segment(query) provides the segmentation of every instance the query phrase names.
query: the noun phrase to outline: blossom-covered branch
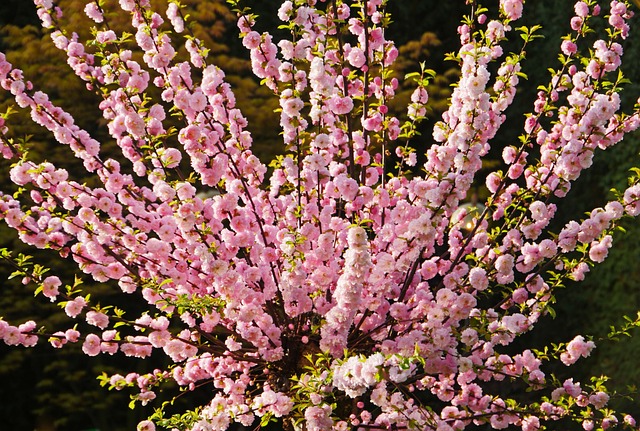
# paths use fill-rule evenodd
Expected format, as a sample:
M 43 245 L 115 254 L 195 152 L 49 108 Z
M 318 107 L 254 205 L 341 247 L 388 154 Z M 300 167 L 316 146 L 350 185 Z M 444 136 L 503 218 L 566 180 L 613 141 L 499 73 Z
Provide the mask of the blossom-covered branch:
M 257 29 L 259 20 L 242 1 L 230 1 L 255 76 L 278 98 L 284 152 L 269 164 L 252 151 L 253 136 L 225 75 L 191 31 L 189 15 L 177 0 L 161 11 L 150 0 L 88 1 L 84 12 L 96 25 L 88 42 L 63 27 L 63 12 L 50 0 L 36 0 L 39 18 L 77 76 L 101 98 L 100 107 L 108 133 L 121 152 L 112 155 L 0 54 L 0 85 L 60 144 L 66 145 L 98 182 L 89 186 L 50 162 L 33 162 L 28 144 L 12 137 L 10 115 L 0 118 L 0 149 L 20 192 L 0 196 L 0 217 L 29 245 L 61 254 L 96 282 L 112 284 L 145 306 L 142 313 L 96 303 L 78 279 L 66 284 L 52 271 L 6 250 L 2 256 L 24 280 L 65 310 L 74 327 L 57 331 L 39 330 L 33 321 L 15 325 L 0 319 L 0 337 L 6 344 L 30 346 L 45 338 L 56 348 L 79 342 L 87 356 L 118 353 L 144 359 L 157 352 L 171 361 L 167 369 L 102 377 L 102 383 L 118 390 L 133 388 L 133 401 L 154 403 L 164 385 L 176 384 L 185 391 L 207 391 L 208 403 L 173 416 L 164 403 L 139 429 L 227 430 L 233 422 L 252 427 L 279 420 L 286 426 L 313 431 L 357 429 L 458 430 L 486 424 L 498 430 L 513 425 L 532 431 L 563 418 L 579 421 L 585 427 L 636 426 L 633 418 L 609 410 L 609 396 L 601 382 L 590 386 L 546 373 L 544 365 L 553 360 L 570 366 L 596 347 L 593 341 L 580 335 L 550 352 L 514 347 L 513 342 L 546 315 L 555 290 L 569 280 L 580 281 L 591 266 L 606 259 L 619 220 L 640 214 L 640 181 L 637 176 L 607 204 L 555 231 L 551 222 L 572 184 L 598 153 L 616 144 L 640 125 L 639 107 L 621 114 L 621 43 L 629 34 L 630 10 L 625 2 L 614 0 L 604 9 L 593 0 L 576 2 L 570 32 L 559 45 L 560 62 L 527 115 L 519 144 L 498 148 L 505 166 L 487 175 L 485 207 L 467 224 L 464 204 L 480 180 L 478 175 L 517 95 L 526 49 L 535 43 L 539 27 L 514 27 L 526 8 L 522 0 L 501 0 L 498 10 L 487 10 L 475 0 L 458 31 L 460 49 L 450 56 L 461 69 L 446 112 L 428 137 L 418 137 L 418 125 L 426 119 L 430 71 L 422 67 L 404 122 L 389 107 L 401 80 L 392 70 L 399 51 L 386 36 L 390 20 L 386 0 L 284 1 L 277 12 L 287 39 Z M 538 398 L 505 395 L 502 384 L 534 392 Z M 523 37 L 521 49 L 506 55 L 503 45 L 514 35 Z M 130 30 L 110 25 L 112 16 L 125 13 L 130 17 Z M 606 34 L 584 46 L 602 17 Z

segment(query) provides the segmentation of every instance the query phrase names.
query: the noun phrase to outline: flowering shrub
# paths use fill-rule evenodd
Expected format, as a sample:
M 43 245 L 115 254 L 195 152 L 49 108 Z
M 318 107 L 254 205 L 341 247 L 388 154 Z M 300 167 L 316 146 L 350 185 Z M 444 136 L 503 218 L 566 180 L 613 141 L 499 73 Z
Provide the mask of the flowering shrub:
M 554 232 L 549 223 L 582 170 L 589 167 L 596 152 L 616 144 L 640 125 L 639 105 L 629 114 L 620 113 L 622 40 L 629 35 L 627 3 L 615 0 L 604 10 L 593 0 L 576 2 L 570 33 L 561 41 L 559 63 L 547 85 L 541 86 L 519 141 L 501 149 L 504 167 L 486 176 L 488 195 L 480 212 L 463 205 L 523 77 L 520 66 L 538 28 L 514 27 L 523 12 L 522 0 L 501 0 L 499 11 L 489 11 L 476 2 L 458 31 L 461 49 L 451 56 L 462 70 L 447 110 L 429 138 L 418 138 L 418 128 L 427 113 L 429 69 L 407 76 L 417 84 L 403 121 L 387 109 L 399 82 L 390 69 L 399 52 L 385 36 L 390 19 L 385 10 L 386 0 L 284 1 L 277 13 L 288 40 L 255 31 L 257 19 L 240 1 L 228 1 L 237 11 L 241 41 L 249 52 L 254 74 L 279 97 L 282 138 L 287 152 L 267 165 L 251 152 L 252 135 L 221 69 L 207 61 L 207 49 L 190 33 L 188 17 L 174 0 L 161 12 L 147 0 L 90 1 L 84 13 L 96 23 L 93 40 L 85 41 L 58 26 L 62 11 L 49 0 L 35 0 L 40 18 L 75 73 L 102 97 L 101 109 L 110 134 L 123 153 L 119 161 L 100 151 L 102 146 L 0 54 L 0 83 L 22 109 L 71 151 L 102 184 L 94 187 L 74 181 L 72 174 L 47 162 L 34 163 L 24 142 L 9 137 L 9 112 L 0 119 L 1 153 L 13 164 L 10 174 L 19 191 L 1 196 L 0 215 L 24 243 L 60 253 L 96 282 L 115 281 L 124 294 L 144 299 L 148 308 L 141 315 L 95 302 L 80 280 L 67 284 L 51 271 L 5 249 L 2 255 L 38 293 L 62 306 L 74 327 L 51 333 L 31 321 L 15 325 L 0 319 L 0 337 L 8 345 L 32 346 L 45 337 L 56 349 L 77 342 L 88 356 L 119 353 L 142 359 L 164 354 L 171 365 L 142 374 L 102 376 L 102 383 L 117 390 L 132 389 L 133 403 L 154 403 L 164 387 L 207 393 L 208 403 L 175 415 L 165 402 L 138 429 L 226 430 L 234 422 L 253 427 L 280 420 L 284 427 L 311 431 L 358 429 L 458 430 L 483 424 L 499 430 L 514 425 L 526 431 L 541 429 L 552 421 L 575 420 L 586 430 L 620 425 L 635 428 L 635 420 L 608 408 L 609 395 L 601 379 L 585 384 L 544 372 L 546 364 L 557 361 L 569 366 L 592 352 L 595 342 L 582 336 L 543 350 L 517 348 L 513 342 L 547 314 L 555 290 L 569 280 L 582 280 L 590 266 L 606 259 L 618 221 L 640 214 L 640 178 L 632 171 L 627 189 L 617 192 L 610 202 Z M 117 33 L 109 25 L 109 16 L 129 12 L 134 33 Z M 520 51 L 505 54 L 502 43 L 518 34 L 523 40 Z M 185 47 L 190 61 L 178 61 L 177 44 Z M 594 37 L 593 26 L 607 25 L 603 38 Z

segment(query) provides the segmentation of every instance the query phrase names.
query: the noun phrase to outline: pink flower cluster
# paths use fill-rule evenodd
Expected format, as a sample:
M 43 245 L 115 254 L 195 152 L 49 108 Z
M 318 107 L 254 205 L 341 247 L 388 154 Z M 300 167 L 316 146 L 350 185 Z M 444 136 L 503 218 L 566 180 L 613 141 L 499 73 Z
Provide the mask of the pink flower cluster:
M 567 344 L 566 351 L 561 355 L 561 359 L 564 364 L 568 366 L 574 363 L 581 357 L 588 357 L 593 349 L 595 348 L 595 343 L 592 341 L 585 341 L 584 336 L 576 336 L 572 341 Z
M 577 381 L 550 377 L 543 371 L 548 359 L 570 365 L 589 355 L 595 344 L 578 335 L 550 357 L 512 344 L 547 314 L 554 290 L 566 280 L 582 280 L 590 266 L 606 259 L 617 223 L 624 217 L 640 215 L 640 178 L 634 177 L 616 199 L 555 231 L 549 227 L 572 184 L 598 153 L 614 145 L 640 126 L 639 109 L 623 115 L 617 86 L 610 83 L 620 66 L 631 13 L 624 2 L 612 1 L 603 22 L 609 32 L 584 51 L 578 48 L 602 10 L 590 1 L 576 2 L 570 32 L 561 43 L 561 65 L 536 97 L 519 143 L 501 148 L 503 168 L 487 174 L 484 210 L 473 214 L 462 207 L 515 98 L 530 37 L 527 29 L 513 30 L 525 8 L 522 0 L 501 0 L 496 14 L 478 12 L 458 28 L 460 79 L 427 148 L 409 148 L 428 110 L 427 71 L 423 70 L 404 123 L 388 108 L 401 83 L 390 71 L 399 51 L 386 36 L 389 18 L 385 1 L 284 1 L 277 13 L 292 38 L 280 40 L 268 32 L 258 33 L 256 17 L 247 11 L 238 14 L 238 27 L 254 73 L 278 97 L 285 154 L 268 166 L 252 152 L 252 136 L 223 70 L 212 63 L 203 44 L 190 33 L 189 18 L 179 2 L 171 0 L 163 16 L 144 0 L 119 0 L 120 12 L 130 15 L 132 42 L 124 50 L 101 2 L 87 1 L 84 11 L 98 26 L 94 41 L 86 42 L 61 27 L 62 13 L 51 1 L 36 0 L 39 16 L 75 74 L 102 97 L 100 107 L 109 134 L 122 154 L 106 154 L 95 140 L 0 54 L 0 86 L 61 144 L 67 145 L 100 185 L 89 186 L 50 162 L 33 163 L 11 138 L 10 123 L 0 116 L 0 151 L 13 164 L 9 178 L 27 192 L 20 195 L 0 194 L 0 217 L 28 245 L 57 252 L 98 283 L 115 283 L 124 294 L 144 305 L 145 312 L 135 316 L 96 303 L 81 284 L 67 285 L 57 276 L 24 263 L 19 271 L 47 300 L 58 303 L 77 326 L 50 334 L 36 330 L 35 321 L 13 326 L 0 319 L 0 338 L 8 345 L 32 346 L 45 335 L 55 348 L 78 342 L 87 356 L 120 354 L 141 359 L 163 354 L 171 365 L 165 370 L 111 376 L 105 383 L 118 390 L 131 389 L 136 403 L 155 403 L 167 381 L 189 392 L 206 386 L 211 399 L 175 424 L 158 412 L 137 429 L 227 430 L 235 421 L 247 427 L 275 419 L 313 431 L 358 429 L 461 430 L 471 426 L 516 427 L 533 431 L 552 421 L 577 416 L 585 428 L 635 422 L 605 409 L 609 397 L 605 391 L 586 392 Z M 545 398 L 536 403 L 500 389 L 514 381 Z M 517 31 L 523 32 L 525 41 L 520 53 L 505 54 L 501 45 Z M 392 161 L 400 165 L 400 175 L 391 173 Z M 412 170 L 421 154 L 425 164 Z

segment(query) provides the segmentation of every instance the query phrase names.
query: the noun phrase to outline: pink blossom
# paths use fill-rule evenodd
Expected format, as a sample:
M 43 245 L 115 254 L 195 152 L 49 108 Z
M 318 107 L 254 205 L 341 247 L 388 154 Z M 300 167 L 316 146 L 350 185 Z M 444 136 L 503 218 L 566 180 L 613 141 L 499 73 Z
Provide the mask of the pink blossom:
M 331 407 L 325 404 L 321 406 L 312 406 L 306 409 L 304 414 L 306 422 L 306 428 L 310 431 L 325 431 L 331 429 L 333 424 L 333 421 L 330 416 L 331 412 Z
M 349 113 L 353 108 L 353 102 L 351 98 L 347 97 L 333 96 L 328 102 L 328 106 L 335 114 L 339 115 L 343 115 Z
M 77 342 L 80 336 L 80 334 L 77 330 L 73 329 L 67 329 L 69 330 L 65 331 L 64 335 L 67 341 L 72 342 Z
M 507 255 L 502 255 L 497 258 L 495 266 L 499 273 L 504 274 L 509 274 L 512 269 L 514 261 L 513 256 Z
M 89 356 L 95 356 L 99 354 L 100 350 L 101 340 L 97 335 L 93 334 L 88 334 L 85 338 L 82 348 L 83 352 Z
M 589 397 L 589 402 L 594 405 L 595 408 L 600 409 L 601 409 L 606 406 L 610 398 L 608 394 L 604 393 L 606 392 L 599 391 Z
M 91 325 L 96 326 L 101 329 L 105 329 L 109 323 L 109 319 L 107 315 L 103 313 L 90 310 L 92 311 L 87 312 L 86 319 L 87 323 Z
M 120 6 L 123 10 L 127 11 L 131 11 L 134 9 L 135 5 L 134 0 L 119 0 Z
M 138 114 L 134 113 L 129 113 L 131 114 L 125 116 L 125 126 L 127 129 L 134 137 L 139 138 L 143 137 L 145 133 L 145 125 L 144 121 Z
M 93 3 L 88 3 L 85 7 L 84 11 L 86 15 L 97 23 L 99 23 L 103 22 L 103 17 L 96 3 L 92 2 Z
M 523 2 L 520 0 L 502 0 L 500 1 L 502 9 L 510 20 L 516 20 L 520 18 L 522 14 L 523 6 Z
M 488 287 L 489 281 L 486 275 L 486 270 L 482 268 L 477 267 L 470 270 L 469 276 L 469 281 L 472 287 L 480 291 L 484 290 Z
M 2 336 L 4 343 L 10 346 L 19 344 L 24 340 L 24 336 L 17 327 L 6 325 L 2 331 Z
M 249 31 L 243 38 L 243 44 L 246 48 L 251 49 L 257 49 L 261 41 L 261 37 L 260 34 L 255 31 Z
M 585 18 L 588 16 L 589 12 L 589 8 L 587 4 L 583 1 L 579 1 L 574 5 L 574 9 L 577 16 L 581 18 Z
M 564 40 L 561 45 L 561 49 L 564 54 L 568 56 L 570 56 L 576 53 L 577 51 L 577 45 L 573 42 L 569 40 Z
M 42 283 L 42 292 L 46 297 L 50 298 L 51 302 L 54 302 L 59 293 L 58 287 L 59 288 L 61 284 L 60 279 L 56 276 L 48 276 Z
M 180 162 L 182 157 L 182 153 L 178 149 L 174 148 L 166 148 L 162 153 L 160 157 L 164 166 L 167 168 L 174 168 L 178 166 Z
M 365 64 L 366 60 L 365 54 L 364 53 L 361 49 L 357 48 L 352 48 L 347 57 L 349 62 L 353 67 L 360 68 Z
M 540 420 L 538 417 L 534 416 L 527 416 L 522 422 L 522 430 L 525 431 L 535 431 L 539 429 L 540 429 L 541 425 Z
M 79 296 L 74 299 L 67 302 L 65 306 L 65 312 L 68 316 L 73 318 L 78 316 L 82 311 L 82 310 L 87 304 L 85 298 Z
M 138 424 L 136 428 L 137 431 L 155 431 L 156 429 L 155 425 L 152 421 L 146 420 L 139 423 Z
M 572 341 L 568 343 L 566 352 L 561 355 L 561 359 L 564 364 L 568 366 L 574 363 L 581 357 L 587 358 L 595 347 L 595 343 L 592 341 L 585 341 L 584 337 L 580 336 L 576 336 Z
M 287 21 L 289 20 L 289 16 L 293 10 L 293 6 L 292 2 L 287 0 L 288 1 L 284 1 L 278 10 L 278 17 L 283 21 Z
M 626 189 L 624 193 L 624 198 L 625 210 L 630 216 L 635 216 L 640 214 L 640 184 L 636 184 Z
M 107 43 L 115 41 L 118 38 L 113 30 L 109 30 L 107 31 L 102 31 L 97 34 L 96 40 L 100 43 L 106 44 Z
M 612 237 L 609 235 L 607 235 L 601 239 L 603 240 L 592 242 L 589 251 L 589 258 L 595 262 L 599 263 L 604 261 L 608 255 L 608 251 L 612 244 Z

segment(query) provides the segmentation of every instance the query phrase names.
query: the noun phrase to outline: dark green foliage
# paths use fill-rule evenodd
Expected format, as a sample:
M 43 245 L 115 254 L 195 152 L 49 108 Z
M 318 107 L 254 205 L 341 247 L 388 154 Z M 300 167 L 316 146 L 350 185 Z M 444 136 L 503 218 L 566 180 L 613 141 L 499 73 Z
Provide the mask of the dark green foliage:
M 7 24 L 11 24 L 19 26 L 24 26 L 28 24 L 38 24 L 38 19 L 35 12 L 35 8 L 31 2 L 20 0 L 3 0 L 0 4 L 0 26 Z

